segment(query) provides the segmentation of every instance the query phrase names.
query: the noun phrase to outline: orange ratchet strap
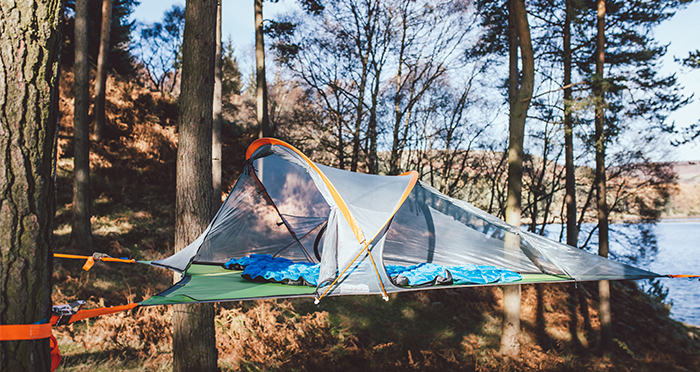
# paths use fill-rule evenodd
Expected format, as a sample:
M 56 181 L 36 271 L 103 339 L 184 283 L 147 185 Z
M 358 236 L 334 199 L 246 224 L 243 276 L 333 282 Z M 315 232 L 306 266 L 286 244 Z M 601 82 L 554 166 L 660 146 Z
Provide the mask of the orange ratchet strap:
M 14 325 L 0 325 L 0 341 L 27 340 L 34 340 L 47 338 L 51 337 L 51 330 L 52 324 L 46 323 L 47 324 Z
M 138 302 L 126 305 L 86 310 L 79 310 L 85 303 L 85 301 L 77 301 L 67 305 L 63 305 L 53 306 L 52 311 L 53 315 L 48 323 L 40 324 L 6 325 L 0 325 L 0 341 L 35 340 L 49 338 L 51 350 L 51 371 L 56 370 L 62 359 L 56 338 L 52 334 L 52 326 L 70 324 L 77 321 L 99 316 L 132 309 L 138 306 Z
M 136 260 L 132 259 L 114 258 L 106 254 L 95 252 L 92 256 L 88 256 L 68 254 L 54 253 L 54 257 L 59 258 L 78 259 L 82 259 L 87 260 L 83 266 L 83 270 L 88 271 L 94 264 L 96 259 L 105 262 L 136 263 Z
M 55 325 L 65 325 L 73 323 L 77 321 L 99 316 L 115 313 L 132 309 L 138 306 L 138 302 L 126 305 L 86 310 L 74 310 L 75 308 L 79 309 L 86 302 L 82 301 L 77 301 L 69 305 L 61 305 L 53 307 L 53 314 L 49 322 L 44 324 L 3 325 L 0 325 L 0 341 L 27 340 L 33 340 L 47 338 L 51 337 L 51 328 Z
M 79 310 L 74 314 L 70 315 L 69 319 L 63 321 L 63 324 L 70 324 L 82 320 L 103 315 L 113 314 L 118 312 L 130 310 L 138 306 L 138 303 L 133 303 L 131 304 L 87 310 Z M 60 315 L 53 315 L 51 324 L 58 324 L 54 322 L 60 320 Z

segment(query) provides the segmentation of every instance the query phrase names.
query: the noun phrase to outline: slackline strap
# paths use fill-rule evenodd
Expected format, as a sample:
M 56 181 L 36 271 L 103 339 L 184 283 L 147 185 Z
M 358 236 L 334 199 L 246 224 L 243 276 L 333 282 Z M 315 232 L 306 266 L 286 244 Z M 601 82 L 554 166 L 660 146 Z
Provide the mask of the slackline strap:
M 85 301 L 81 301 L 68 305 L 55 306 L 54 310 L 58 309 L 61 314 L 59 315 L 54 314 L 48 323 L 40 324 L 8 325 L 0 325 L 0 341 L 35 340 L 49 338 L 51 351 L 51 371 L 57 369 L 62 359 L 56 338 L 52 334 L 52 326 L 70 324 L 77 321 L 99 316 L 132 309 L 140 305 L 136 303 L 126 305 L 86 310 L 79 310 L 72 314 L 66 313 L 66 309 L 69 309 L 75 306 L 82 306 Z
M 52 315 L 51 319 L 48 323 L 42 324 L 6 325 L 0 325 L 0 341 L 27 340 L 31 340 L 42 339 L 51 337 L 51 328 L 55 325 L 65 325 L 73 323 L 77 321 L 99 316 L 115 313 L 132 309 L 138 306 L 138 302 L 126 305 L 78 311 L 74 314 L 62 315 Z
M 94 309 L 84 310 L 80 310 L 75 314 L 69 317 L 71 318 L 64 324 L 70 324 L 82 320 L 99 316 L 111 314 L 123 311 L 130 310 L 140 305 L 137 303 L 132 303 L 132 304 Z M 57 321 L 59 317 L 55 315 L 52 318 L 52 324 L 55 324 L 54 319 Z
M 62 358 L 60 352 L 56 338 L 52 335 L 51 328 L 51 324 L 47 323 L 45 324 L 19 325 L 0 325 L 0 341 L 34 340 L 49 338 L 50 344 L 51 367 L 51 371 L 56 370 L 60 364 Z
M 35 340 L 39 339 L 50 338 L 52 333 L 51 332 L 52 324 L 48 323 L 43 324 L 36 324 L 14 325 L 0 325 L 0 341 L 29 340 Z
M 70 254 L 54 253 L 54 257 L 58 258 L 79 259 L 86 260 L 86 261 L 83 267 L 84 270 L 87 271 L 94 265 L 96 259 L 105 262 L 136 263 L 136 260 L 132 259 L 120 258 L 113 258 L 106 254 L 96 252 L 92 256 L 76 255 Z

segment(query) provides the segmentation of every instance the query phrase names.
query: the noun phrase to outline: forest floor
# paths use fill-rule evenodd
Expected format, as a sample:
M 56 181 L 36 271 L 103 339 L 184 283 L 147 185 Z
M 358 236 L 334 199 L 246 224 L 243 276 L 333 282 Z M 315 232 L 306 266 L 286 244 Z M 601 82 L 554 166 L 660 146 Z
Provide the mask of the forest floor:
M 521 355 L 513 359 L 499 355 L 502 293 L 500 287 L 449 289 L 393 294 L 387 303 L 378 296 L 331 297 L 316 306 L 311 299 L 252 301 L 215 304 L 219 365 L 222 370 L 275 371 L 700 371 L 700 330 L 669 319 L 669 307 L 658 297 L 645 293 L 633 282 L 615 282 L 612 286 L 613 327 L 615 346 L 610 359 L 601 358 L 598 346 L 599 331 L 597 293 L 595 284 L 549 284 L 523 285 Z M 92 224 L 95 250 L 117 257 L 151 260 L 167 257 L 173 250 L 177 103 L 128 81 L 110 78 L 107 106 L 108 127 L 104 141 L 92 144 L 91 173 Z M 171 330 L 171 306 L 143 308 L 54 328 L 64 360 L 58 371 L 155 371 L 172 369 Z M 53 270 L 53 300 L 57 305 L 79 299 L 88 300 L 86 308 L 136 303 L 167 288 L 172 282 L 172 272 L 148 266 L 98 262 L 89 272 L 81 269 L 83 262 L 55 259 Z M 72 120 L 71 73 L 61 73 L 61 124 L 59 146 L 55 252 L 91 254 L 90 249 L 69 246 L 72 157 Z M 225 133 L 224 185 L 232 185 L 243 164 L 245 148 L 254 136 L 228 128 Z M 584 298 L 579 304 L 572 324 L 570 304 Z

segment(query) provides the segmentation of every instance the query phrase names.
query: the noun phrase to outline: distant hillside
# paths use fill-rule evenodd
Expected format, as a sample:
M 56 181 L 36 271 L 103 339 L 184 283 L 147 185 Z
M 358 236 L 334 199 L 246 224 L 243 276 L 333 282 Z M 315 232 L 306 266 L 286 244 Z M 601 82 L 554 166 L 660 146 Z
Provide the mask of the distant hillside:
M 689 161 L 673 162 L 673 168 L 678 176 L 678 182 L 686 184 L 696 184 L 700 183 L 700 160 L 696 161 Z
M 683 217 L 700 216 L 700 161 L 684 161 L 672 163 L 673 168 L 678 177 L 678 183 L 666 206 L 666 210 L 662 217 Z

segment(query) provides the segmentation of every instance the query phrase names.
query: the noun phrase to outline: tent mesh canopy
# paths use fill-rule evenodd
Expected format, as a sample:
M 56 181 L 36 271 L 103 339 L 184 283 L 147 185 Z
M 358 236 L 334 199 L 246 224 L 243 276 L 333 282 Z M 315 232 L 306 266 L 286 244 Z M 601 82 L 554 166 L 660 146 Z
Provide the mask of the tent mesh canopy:
M 406 266 L 429 263 L 451 267 L 458 265 L 491 266 L 521 274 L 523 278 L 517 283 L 553 281 L 651 278 L 659 275 L 582 251 L 528 232 L 524 232 L 465 202 L 447 197 L 418 179 L 416 171 L 397 176 L 370 175 L 341 170 L 313 163 L 302 153 L 282 141 L 267 138 L 255 141 L 248 150 L 246 166 L 226 200 L 205 232 L 184 250 L 151 264 L 184 273 L 183 280 L 172 288 L 147 300 L 144 304 L 202 301 L 216 301 L 271 297 L 312 296 L 392 292 L 415 289 L 392 284 L 386 268 L 389 264 Z M 286 286 L 281 284 L 247 282 L 239 278 L 240 271 L 227 270 L 220 266 L 233 258 L 247 257 L 254 253 L 319 264 L 318 288 Z

